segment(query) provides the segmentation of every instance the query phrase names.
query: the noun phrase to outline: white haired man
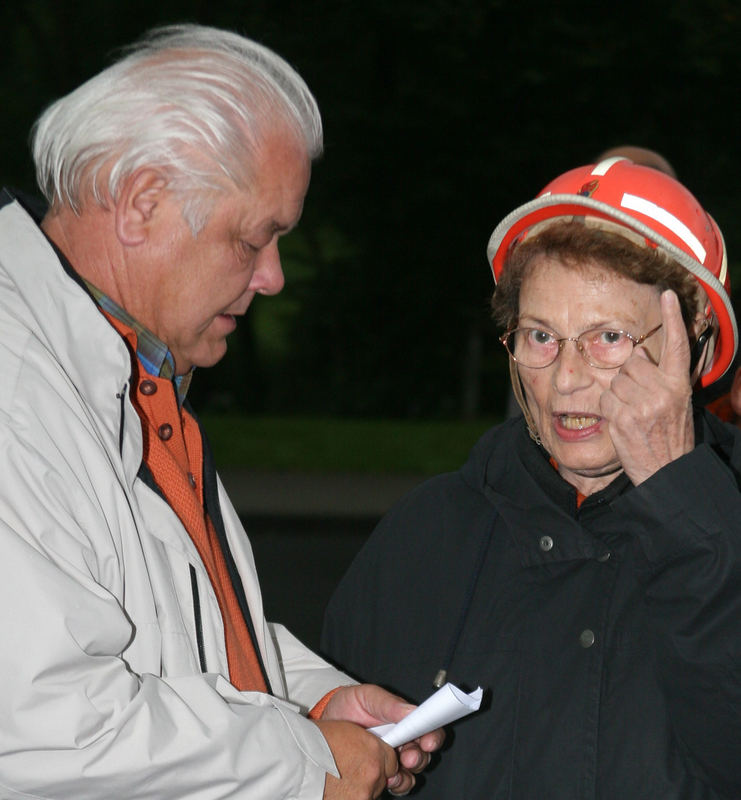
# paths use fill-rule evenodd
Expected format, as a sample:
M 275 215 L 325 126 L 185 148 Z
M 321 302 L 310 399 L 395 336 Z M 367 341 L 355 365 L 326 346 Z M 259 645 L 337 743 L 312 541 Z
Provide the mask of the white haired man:
M 36 125 L 33 146 L 39 184 L 51 207 L 39 222 L 8 191 L 0 198 L 0 456 L 4 478 L 0 494 L 0 587 L 4 639 L 0 654 L 0 780 L 2 797 L 109 798 L 367 798 L 408 791 L 443 738 L 439 730 L 395 752 L 363 728 L 403 717 L 412 707 L 376 686 L 358 685 L 309 651 L 280 626 L 266 623 L 248 540 L 214 470 L 203 434 L 184 400 L 193 368 L 214 365 L 226 351 L 226 339 L 257 294 L 275 294 L 283 285 L 277 238 L 297 224 L 309 182 L 311 161 L 321 150 L 321 120 L 314 100 L 301 78 L 277 55 L 235 34 L 196 26 L 175 26 L 154 32 L 118 62 L 49 108 Z

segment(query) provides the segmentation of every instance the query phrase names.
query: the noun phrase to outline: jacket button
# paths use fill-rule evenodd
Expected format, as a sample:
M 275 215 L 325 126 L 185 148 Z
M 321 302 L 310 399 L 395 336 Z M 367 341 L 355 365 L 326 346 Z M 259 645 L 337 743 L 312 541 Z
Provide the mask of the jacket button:
M 539 545 L 542 551 L 547 552 L 553 548 L 554 544 L 553 539 L 549 536 L 546 535 L 541 537 L 539 541 Z
M 173 433 L 173 429 L 171 425 L 167 423 L 161 424 L 158 429 L 158 434 L 161 440 L 166 441 L 171 438 Z
M 611 556 L 611 553 L 612 552 L 608 551 L 603 554 L 597 558 L 598 562 L 605 562 L 609 560 Z
M 590 648 L 595 642 L 595 637 L 594 632 L 590 629 L 586 629 L 580 634 L 579 641 L 581 646 L 586 649 Z
M 150 380 L 144 380 L 139 384 L 139 389 L 142 394 L 147 396 L 155 394 L 157 391 L 157 387 L 155 382 Z
M 194 474 L 190 472 L 188 474 L 188 480 L 191 487 L 191 488 L 195 489 L 196 487 L 196 480 Z

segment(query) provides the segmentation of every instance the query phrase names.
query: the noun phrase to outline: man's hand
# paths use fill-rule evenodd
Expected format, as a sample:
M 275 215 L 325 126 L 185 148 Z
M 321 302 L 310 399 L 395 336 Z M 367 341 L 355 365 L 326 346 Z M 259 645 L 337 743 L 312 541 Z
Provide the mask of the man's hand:
M 376 798 L 385 788 L 394 794 L 401 795 L 408 793 L 415 784 L 414 774 L 423 770 L 429 763 L 430 753 L 440 748 L 444 740 L 444 732 L 439 729 L 394 750 L 373 735 L 346 723 L 351 722 L 363 728 L 391 722 L 397 722 L 407 715 L 414 707 L 400 698 L 374 685 L 365 684 L 340 688 L 331 698 L 318 723 L 332 750 L 341 778 L 338 780 L 327 775 L 325 799 Z M 351 738 L 348 732 L 348 728 L 354 732 Z M 339 729 L 334 727 L 344 721 Z
M 327 773 L 323 796 L 324 800 L 368 800 L 378 797 L 387 786 L 388 780 L 398 772 L 398 762 L 394 750 L 379 739 L 354 723 L 328 720 L 316 721 L 332 752 L 340 777 L 336 778 Z
M 660 300 L 664 338 L 658 364 L 652 362 L 643 347 L 636 347 L 600 399 L 601 414 L 608 420 L 610 435 L 623 468 L 635 486 L 641 483 L 667 464 L 692 450 L 694 446 L 694 433 L 691 400 L 692 391 L 689 374 L 690 354 L 687 334 L 676 293 L 669 290 L 662 293 Z

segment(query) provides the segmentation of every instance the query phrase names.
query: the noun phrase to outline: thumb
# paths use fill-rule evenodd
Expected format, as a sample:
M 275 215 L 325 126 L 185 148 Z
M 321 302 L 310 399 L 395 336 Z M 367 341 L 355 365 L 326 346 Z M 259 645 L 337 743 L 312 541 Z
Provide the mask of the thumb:
M 364 727 L 369 727 L 384 723 L 398 722 L 415 707 L 401 698 L 376 685 L 368 684 L 360 684 L 341 687 L 334 691 L 322 714 L 321 719 L 352 721 Z
M 690 363 L 690 355 L 689 342 L 685 325 L 682 317 L 680 305 L 676 293 L 672 290 L 667 290 L 662 293 L 660 300 L 664 337 L 658 366 L 663 372 L 680 377 L 688 375 Z
M 415 706 L 409 703 L 402 698 L 395 695 L 377 686 L 368 686 L 366 698 L 367 706 L 368 711 L 376 718 L 387 722 L 398 722 L 413 710 Z

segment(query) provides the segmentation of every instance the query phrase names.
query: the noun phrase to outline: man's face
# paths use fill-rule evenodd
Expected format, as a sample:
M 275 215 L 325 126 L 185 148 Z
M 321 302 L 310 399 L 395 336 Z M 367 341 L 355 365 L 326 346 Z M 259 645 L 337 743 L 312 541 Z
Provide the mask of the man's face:
M 182 216 L 182 198 L 167 191 L 160 201 L 137 278 L 146 291 L 138 293 L 137 307 L 127 309 L 166 344 L 174 356 L 177 374 L 183 374 L 194 366 L 212 366 L 226 353 L 226 337 L 235 330 L 238 318 L 246 312 L 255 294 L 276 294 L 283 288 L 284 280 L 278 250 L 278 237 L 298 223 L 310 177 L 310 163 L 304 150 L 293 140 L 275 136 L 264 143 L 258 156 L 254 179 L 250 192 L 241 192 L 234 186 L 217 197 L 206 224 L 195 237 Z

